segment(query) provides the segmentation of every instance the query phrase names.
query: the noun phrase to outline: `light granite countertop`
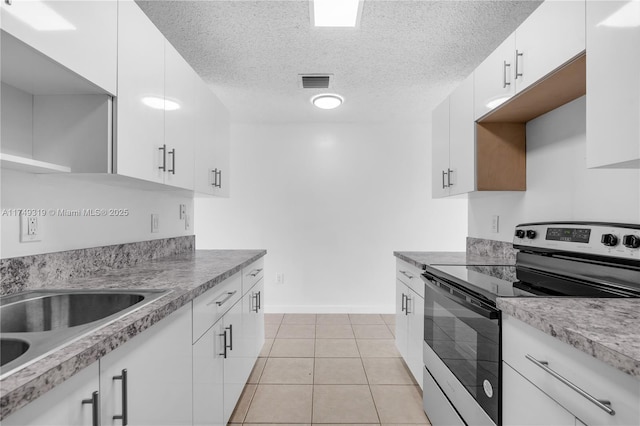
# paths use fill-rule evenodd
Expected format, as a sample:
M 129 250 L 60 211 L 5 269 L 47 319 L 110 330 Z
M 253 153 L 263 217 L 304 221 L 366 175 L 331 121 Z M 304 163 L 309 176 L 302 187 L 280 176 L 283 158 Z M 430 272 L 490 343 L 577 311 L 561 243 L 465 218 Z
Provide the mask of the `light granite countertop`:
M 599 360 L 640 380 L 640 299 L 600 299 L 578 298 L 498 298 L 497 305 L 504 313 L 514 317 L 594 357 Z
M 465 252 L 426 252 L 404 251 L 394 251 L 394 256 L 411 264 L 421 269 L 425 266 L 430 265 L 513 265 L 515 260 L 507 259 L 499 257 L 484 256 Z
M 69 280 L 62 285 L 57 285 L 55 289 L 169 289 L 170 293 L 122 318 L 83 337 L 55 351 L 49 355 L 7 376 L 0 381 L 0 420 L 12 413 L 72 376 L 206 291 L 266 254 L 266 250 L 207 250 L 192 252 L 151 261 L 127 268 L 109 270 L 94 276 Z

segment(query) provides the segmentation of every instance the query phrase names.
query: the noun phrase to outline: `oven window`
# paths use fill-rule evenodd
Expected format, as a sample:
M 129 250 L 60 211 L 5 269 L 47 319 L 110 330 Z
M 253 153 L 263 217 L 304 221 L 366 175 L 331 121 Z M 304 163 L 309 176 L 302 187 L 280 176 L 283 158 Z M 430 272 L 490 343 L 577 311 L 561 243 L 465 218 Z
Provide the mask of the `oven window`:
M 500 371 L 500 320 L 488 318 L 443 295 L 441 290 L 426 284 L 424 324 L 425 341 L 439 357 L 497 425 L 498 424 Z

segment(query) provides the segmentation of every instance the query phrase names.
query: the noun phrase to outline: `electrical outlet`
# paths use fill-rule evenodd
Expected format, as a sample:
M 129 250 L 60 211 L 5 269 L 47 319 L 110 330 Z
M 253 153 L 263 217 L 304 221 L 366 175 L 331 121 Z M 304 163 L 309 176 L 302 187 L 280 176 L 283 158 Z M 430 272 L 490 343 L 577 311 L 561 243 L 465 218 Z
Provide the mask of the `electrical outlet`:
M 159 214 L 151 214 L 151 233 L 158 233 L 159 231 Z
M 20 242 L 34 242 L 41 241 L 41 235 L 40 222 L 38 216 L 20 216 Z
M 497 215 L 493 215 L 492 218 L 492 222 L 491 229 L 493 233 L 499 233 L 499 216 Z
M 186 204 L 180 204 L 179 209 L 180 207 L 179 218 L 181 220 L 186 218 Z
M 276 283 L 279 284 L 284 284 L 284 273 L 277 273 L 276 276 Z
M 190 230 L 191 226 L 191 219 L 189 214 L 185 213 L 184 217 L 185 223 L 185 230 Z

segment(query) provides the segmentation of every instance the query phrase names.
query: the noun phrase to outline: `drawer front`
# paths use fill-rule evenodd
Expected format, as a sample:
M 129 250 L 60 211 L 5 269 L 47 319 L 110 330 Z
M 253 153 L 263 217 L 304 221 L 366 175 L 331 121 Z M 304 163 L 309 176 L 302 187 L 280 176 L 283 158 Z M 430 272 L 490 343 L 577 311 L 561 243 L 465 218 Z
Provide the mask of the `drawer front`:
M 421 278 L 422 271 L 418 268 L 408 263 L 398 259 L 396 269 L 396 278 L 404 283 L 415 292 L 419 295 L 424 298 L 424 283 Z
M 264 276 L 264 258 L 261 258 L 256 261 L 242 270 L 242 293 L 245 294 Z
M 640 424 L 640 381 L 543 332 L 532 327 L 512 317 L 505 315 L 503 319 L 503 361 L 521 374 L 533 384 L 586 424 L 611 425 L 623 425 Z M 587 398 L 585 394 L 590 395 L 596 399 L 609 401 L 615 414 L 611 415 Z M 547 367 L 562 377 L 558 377 L 543 367 Z M 577 389 L 572 388 L 566 381 L 574 385 Z M 510 389 L 503 389 L 508 393 Z
M 241 298 L 242 278 L 242 274 L 236 274 L 204 293 L 193 301 L 193 344 L 220 318 Z

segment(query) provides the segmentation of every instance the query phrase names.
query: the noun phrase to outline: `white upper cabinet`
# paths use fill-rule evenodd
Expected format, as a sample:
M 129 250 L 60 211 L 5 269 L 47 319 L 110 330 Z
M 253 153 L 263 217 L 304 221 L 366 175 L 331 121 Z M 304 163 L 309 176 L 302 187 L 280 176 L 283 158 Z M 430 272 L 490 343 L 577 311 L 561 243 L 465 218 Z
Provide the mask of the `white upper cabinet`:
M 437 198 L 470 192 L 475 190 L 476 184 L 476 146 L 473 114 L 474 110 L 473 97 L 474 76 L 470 75 L 451 94 L 448 98 L 433 111 L 432 168 L 432 197 Z
M 476 186 L 476 142 L 475 138 L 473 92 L 474 88 L 473 75 L 469 75 L 450 96 L 450 119 L 449 162 L 450 166 L 448 183 L 450 195 L 456 195 L 474 191 Z
M 587 166 L 591 168 L 600 167 L 623 168 L 640 168 L 640 53 L 640 1 L 589 1 L 587 3 L 587 108 Z
M 585 50 L 585 0 L 546 0 L 519 26 L 515 33 L 516 49 L 513 71 L 516 92 L 520 92 Z
M 449 150 L 450 128 L 449 124 L 450 118 L 450 97 L 448 97 L 432 111 L 432 198 L 439 198 L 450 195 L 447 181 L 449 166 Z
M 512 97 L 515 93 L 515 85 L 513 72 L 515 55 L 515 33 L 513 33 L 476 68 L 474 72 L 474 86 L 475 110 L 474 119 L 478 119 L 496 107 L 500 105 Z
M 199 101 L 200 105 L 197 122 L 195 175 L 195 191 L 199 193 L 204 194 L 228 197 L 230 184 L 229 169 L 230 134 L 229 114 L 224 106 L 204 82 L 199 82 Z
M 48 1 L 15 0 L 11 2 L 1 1 L 2 13 L 1 18 L 3 30 L 109 93 L 116 94 L 117 24 L 117 15 L 118 3 L 114 1 L 96 0 L 74 1 Z
M 120 0 L 119 5 L 118 22 L 118 89 L 116 105 L 117 114 L 117 131 L 115 147 L 115 170 L 118 174 L 164 184 L 167 165 L 167 156 L 164 138 L 164 85 L 165 81 L 164 70 L 165 39 L 133 0 Z
M 165 183 L 174 186 L 187 189 L 194 189 L 194 152 L 196 137 L 196 126 L 198 115 L 198 85 L 200 78 L 170 43 L 165 41 L 165 108 L 164 122 L 167 162 L 165 178 Z

